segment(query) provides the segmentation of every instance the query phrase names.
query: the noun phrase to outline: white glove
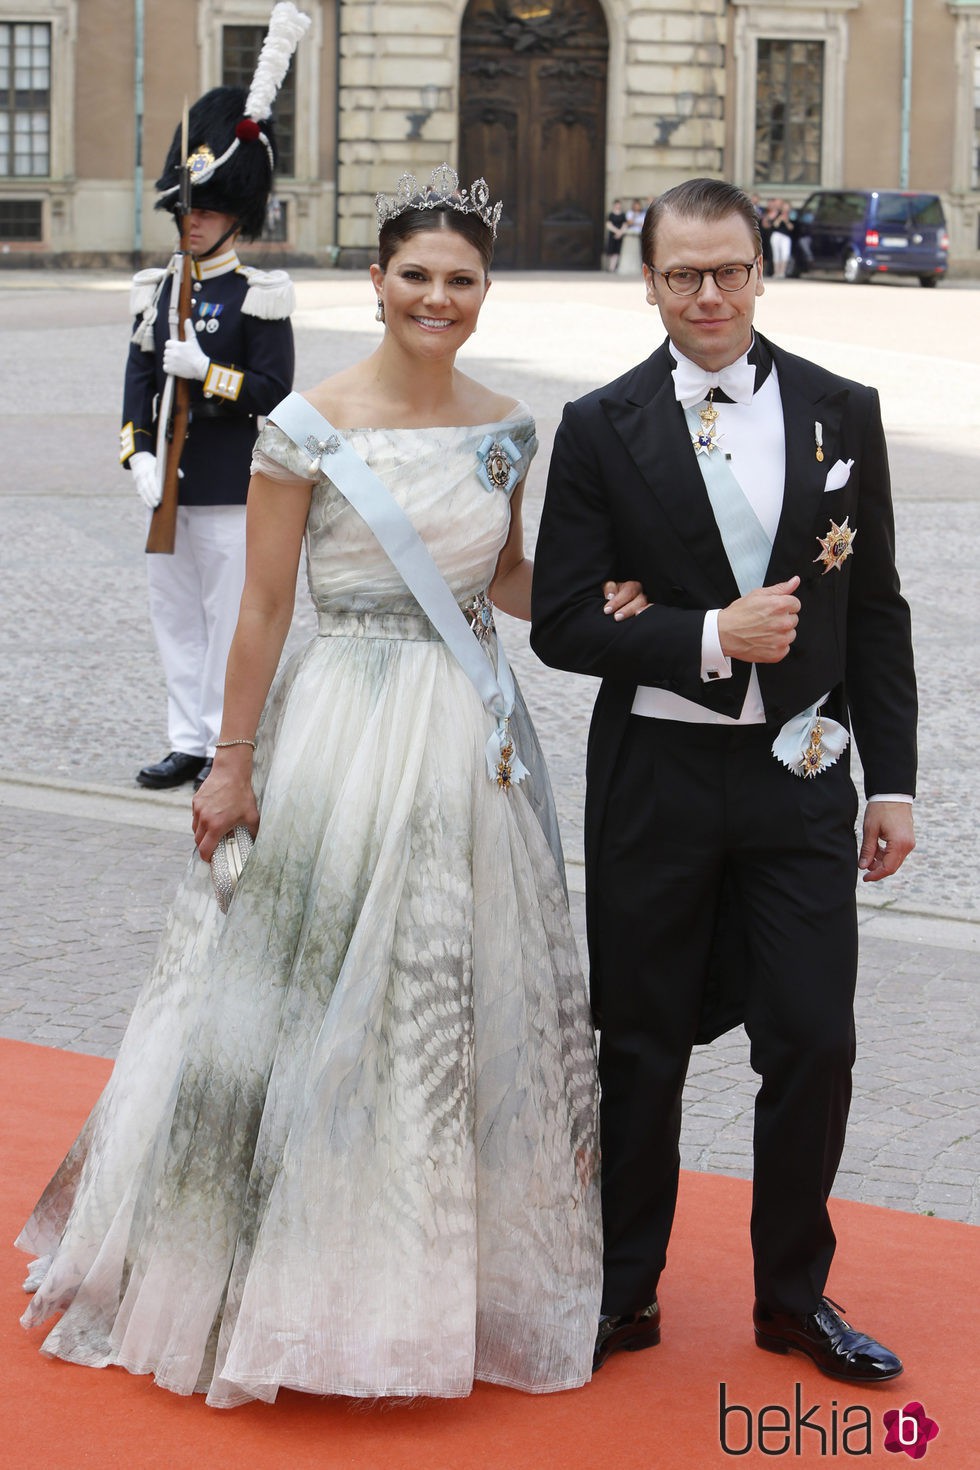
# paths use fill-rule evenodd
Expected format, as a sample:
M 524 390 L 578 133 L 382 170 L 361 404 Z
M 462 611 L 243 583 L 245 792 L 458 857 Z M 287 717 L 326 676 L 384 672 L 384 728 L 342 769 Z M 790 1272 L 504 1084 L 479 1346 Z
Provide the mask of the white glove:
M 151 511 L 160 504 L 162 496 L 162 487 L 158 482 L 156 454 L 146 451 L 137 451 L 131 455 L 128 461 L 137 492 Z
M 163 354 L 163 368 L 165 373 L 187 379 L 204 381 L 207 375 L 211 360 L 200 348 L 192 321 L 189 319 L 184 322 L 184 341 L 172 338 L 165 342 Z

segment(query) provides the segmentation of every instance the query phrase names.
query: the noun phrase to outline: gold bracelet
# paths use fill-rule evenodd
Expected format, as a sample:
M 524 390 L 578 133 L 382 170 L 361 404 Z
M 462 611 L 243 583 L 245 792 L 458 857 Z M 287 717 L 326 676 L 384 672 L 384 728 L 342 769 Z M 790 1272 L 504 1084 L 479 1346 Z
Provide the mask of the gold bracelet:
M 223 741 L 219 741 L 215 743 L 215 750 L 219 749 L 245 745 L 250 746 L 253 751 L 257 750 L 256 740 L 245 737 Z

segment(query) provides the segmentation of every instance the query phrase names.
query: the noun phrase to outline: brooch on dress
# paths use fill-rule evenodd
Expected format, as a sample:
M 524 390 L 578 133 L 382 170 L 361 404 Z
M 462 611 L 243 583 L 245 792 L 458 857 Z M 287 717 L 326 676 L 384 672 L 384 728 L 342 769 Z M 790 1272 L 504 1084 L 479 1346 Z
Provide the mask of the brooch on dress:
M 497 437 L 487 434 L 476 450 L 479 462 L 478 473 L 488 491 L 502 490 L 509 495 L 520 479 L 521 453 L 509 436 Z
M 815 563 L 820 562 L 824 563 L 824 575 L 834 568 L 840 570 L 844 561 L 852 554 L 852 543 L 857 534 L 856 529 L 849 528 L 849 518 L 845 517 L 843 522 L 839 527 L 832 519 L 828 535 L 816 538 L 823 549 L 819 555 L 813 559 Z
M 477 593 L 461 606 L 472 631 L 480 643 L 486 643 L 495 630 L 493 615 L 493 605 L 486 593 L 482 591 Z
M 303 446 L 312 457 L 309 467 L 309 472 L 313 477 L 319 472 L 321 461 L 325 455 L 337 452 L 341 446 L 341 440 L 338 434 L 331 435 L 325 442 L 320 440 L 312 433 L 306 439 Z

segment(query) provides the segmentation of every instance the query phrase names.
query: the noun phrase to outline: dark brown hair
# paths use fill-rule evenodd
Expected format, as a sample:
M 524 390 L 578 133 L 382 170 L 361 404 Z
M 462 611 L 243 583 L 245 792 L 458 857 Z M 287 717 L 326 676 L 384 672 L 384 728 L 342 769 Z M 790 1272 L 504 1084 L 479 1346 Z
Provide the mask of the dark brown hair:
M 409 209 L 384 223 L 379 231 L 378 263 L 382 271 L 386 271 L 395 251 L 417 234 L 424 231 L 446 229 L 454 231 L 469 242 L 480 255 L 485 274 L 489 275 L 493 252 L 493 233 L 476 213 L 464 213 L 449 206 L 437 206 L 431 209 Z
M 711 223 L 733 214 L 737 215 L 745 221 L 752 235 L 756 256 L 763 250 L 758 216 L 750 198 L 745 192 L 724 181 L 708 178 L 694 178 L 672 188 L 652 201 L 646 213 L 641 235 L 642 260 L 648 267 L 653 265 L 657 229 L 664 215 L 669 213 L 679 217 Z

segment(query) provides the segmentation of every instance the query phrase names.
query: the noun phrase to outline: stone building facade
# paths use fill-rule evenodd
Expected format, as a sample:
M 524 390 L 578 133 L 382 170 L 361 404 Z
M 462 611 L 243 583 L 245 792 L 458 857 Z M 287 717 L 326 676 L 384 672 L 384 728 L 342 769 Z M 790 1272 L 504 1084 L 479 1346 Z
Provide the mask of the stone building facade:
M 374 234 L 373 195 L 407 169 L 421 176 L 446 158 L 468 179 L 483 172 L 508 208 L 501 234 L 501 264 L 526 268 L 594 268 L 599 262 L 602 220 L 613 197 L 644 199 L 693 173 L 726 176 L 754 192 L 801 201 L 813 186 L 902 188 L 940 192 L 947 208 L 954 270 L 980 270 L 980 0 L 432 0 L 300 0 L 315 24 L 297 51 L 282 105 L 285 154 L 263 253 L 312 262 L 358 264 L 370 256 Z M 171 244 L 169 222 L 153 209 L 153 185 L 183 101 L 225 80 L 247 80 L 271 5 L 267 0 L 0 0 L 0 262 L 73 263 L 155 258 Z

